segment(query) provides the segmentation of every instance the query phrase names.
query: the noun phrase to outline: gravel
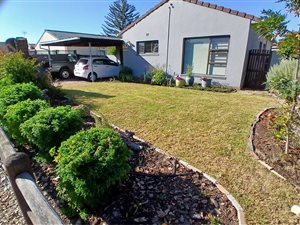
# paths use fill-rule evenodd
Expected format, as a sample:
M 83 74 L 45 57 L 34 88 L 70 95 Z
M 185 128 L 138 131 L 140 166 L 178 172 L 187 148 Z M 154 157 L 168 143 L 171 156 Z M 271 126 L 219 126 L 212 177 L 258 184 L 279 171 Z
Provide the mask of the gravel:
M 13 191 L 6 173 L 2 166 L 2 162 L 0 160 L 0 213 L 0 224 L 4 224 L 25 225 L 26 223 L 19 207 Z

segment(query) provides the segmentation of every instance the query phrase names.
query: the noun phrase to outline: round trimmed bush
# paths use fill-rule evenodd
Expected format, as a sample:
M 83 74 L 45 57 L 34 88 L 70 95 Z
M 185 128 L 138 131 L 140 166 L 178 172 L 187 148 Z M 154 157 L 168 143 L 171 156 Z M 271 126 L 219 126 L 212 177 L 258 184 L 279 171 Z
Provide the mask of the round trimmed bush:
M 158 69 L 156 68 L 152 70 L 151 74 L 152 80 L 151 79 L 152 84 L 161 85 L 165 82 L 166 77 L 166 73 L 161 69 Z
M 28 99 L 34 100 L 37 99 L 42 99 L 42 93 L 38 87 L 31 83 L 21 83 L 23 84 L 8 85 L 10 86 L 3 87 L 0 93 L 0 121 L 2 121 L 3 117 L 6 113 L 7 107 L 9 106 Z
M 42 110 L 49 107 L 49 105 L 46 101 L 38 99 L 39 100 L 33 100 L 27 99 L 29 100 L 22 101 L 17 103 L 13 105 L 8 106 L 7 109 L 6 113 L 4 116 L 3 123 L 10 136 L 16 141 L 16 144 L 20 145 L 25 143 L 26 139 L 21 135 L 20 129 L 20 125 L 32 117 L 37 113 Z
M 131 152 L 118 134 L 109 128 L 93 128 L 87 131 L 82 131 L 71 137 L 67 141 L 63 142 L 58 151 L 58 155 L 55 160 L 58 162 L 57 169 L 57 174 L 60 178 L 57 188 L 59 194 L 68 204 L 71 209 L 82 214 L 86 209 L 95 208 L 102 202 L 102 203 L 112 187 L 120 183 L 122 180 L 127 178 L 130 167 L 128 162 Z
M 28 120 L 23 123 L 20 127 L 21 133 L 30 143 L 38 147 L 39 156 L 43 157 L 47 160 L 51 159 L 49 152 L 51 148 L 60 146 L 61 142 L 67 139 L 81 129 L 83 122 L 79 112 L 73 109 L 69 106 L 62 106 L 54 108 L 48 108 L 40 111 L 34 116 Z

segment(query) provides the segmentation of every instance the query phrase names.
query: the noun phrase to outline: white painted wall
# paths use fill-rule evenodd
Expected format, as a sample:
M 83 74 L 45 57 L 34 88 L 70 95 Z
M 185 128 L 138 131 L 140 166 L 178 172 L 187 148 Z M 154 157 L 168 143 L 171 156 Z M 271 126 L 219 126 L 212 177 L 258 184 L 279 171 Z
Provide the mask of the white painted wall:
M 174 6 L 171 13 L 170 43 L 168 72 L 172 75 L 174 74 L 181 74 L 182 70 L 183 46 L 184 38 L 197 37 L 204 37 L 230 35 L 230 42 L 227 68 L 225 77 L 212 76 L 213 81 L 224 85 L 228 85 L 236 87 L 241 87 L 241 82 L 244 71 L 244 64 L 247 53 L 249 32 L 250 30 L 250 20 L 213 9 L 211 9 L 179 0 L 170 0 L 170 2 L 163 5 L 136 25 L 123 34 L 124 41 L 132 43 L 132 48 L 128 48 L 124 53 L 124 64 L 134 69 L 134 76 L 140 76 L 152 66 L 157 67 L 165 67 L 166 61 L 168 16 L 169 6 L 171 2 Z M 146 41 L 149 40 L 159 40 L 159 53 L 155 55 L 143 55 L 139 56 L 136 52 L 136 41 Z

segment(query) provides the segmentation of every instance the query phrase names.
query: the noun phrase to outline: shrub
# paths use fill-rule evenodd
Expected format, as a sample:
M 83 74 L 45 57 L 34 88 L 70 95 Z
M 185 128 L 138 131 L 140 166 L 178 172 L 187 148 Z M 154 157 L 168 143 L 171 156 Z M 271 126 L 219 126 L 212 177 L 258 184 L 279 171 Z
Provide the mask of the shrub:
M 151 73 L 152 81 L 151 80 L 152 84 L 162 85 L 164 82 L 166 78 L 166 76 L 165 72 L 161 69 L 160 69 L 154 68 L 156 69 L 153 69 Z
M 15 83 L 23 83 L 32 82 L 36 83 L 37 77 L 37 67 L 35 61 L 36 60 L 30 60 L 25 58 L 24 54 L 20 52 L 16 52 L 18 53 L 7 53 L 0 56 L 0 77 L 8 77 L 12 79 Z
M 285 59 L 296 59 L 298 58 L 300 53 L 300 49 L 299 44 L 298 46 L 299 41 L 297 37 L 297 33 L 289 33 L 282 39 L 280 41 L 278 45 L 278 53 Z
M 86 209 L 95 208 L 104 201 L 111 188 L 119 183 L 126 178 L 130 169 L 128 162 L 131 152 L 127 147 L 118 134 L 109 128 L 93 128 L 87 131 L 82 131 L 71 137 L 67 141 L 63 142 L 58 151 L 58 157 L 56 157 L 57 165 L 57 174 L 60 178 L 57 188 L 58 193 L 68 204 L 71 209 L 78 212 L 83 216 Z
M 267 75 L 267 82 L 268 88 L 272 91 L 280 98 L 284 99 L 288 102 L 292 101 L 297 91 L 299 93 L 300 88 L 300 84 L 299 82 L 294 80 L 293 78 L 295 73 L 296 65 L 296 60 L 284 60 L 278 65 L 274 65 L 270 70 Z M 300 76 L 300 71 L 299 74 Z
M 6 113 L 6 110 L 9 105 L 11 105 L 15 104 L 20 101 L 23 101 L 29 99 L 33 100 L 38 99 L 42 99 L 42 92 L 39 90 L 40 89 L 31 83 L 24 84 L 26 83 L 23 84 L 17 84 L 4 87 L 2 89 L 0 93 L 0 121 L 4 120 L 3 119 L 3 117 Z
M 32 117 L 38 112 L 48 107 L 49 107 L 49 105 L 46 101 L 42 100 L 33 100 L 27 99 L 29 100 L 22 101 L 15 104 L 7 107 L 7 110 L 5 115 L 4 116 L 3 123 L 9 134 L 16 142 L 16 144 L 20 145 L 25 143 L 26 139 L 21 135 L 20 129 L 20 125 Z
M 133 79 L 133 72 L 131 68 L 124 66 L 126 67 L 123 67 L 119 74 L 119 79 L 124 82 L 131 82 Z
M 38 155 L 47 160 L 51 159 L 49 152 L 51 148 L 58 147 L 61 143 L 63 141 L 67 139 L 81 129 L 83 122 L 80 116 L 79 112 L 75 111 L 69 106 L 60 106 L 60 107 L 44 109 L 28 120 L 21 124 L 20 129 L 23 136 L 32 144 L 38 147 Z
M 52 75 L 50 74 L 52 73 L 46 73 L 41 75 L 40 74 L 37 78 L 37 81 L 39 88 L 43 89 L 41 90 L 47 89 L 50 96 L 58 97 L 62 97 L 63 95 L 63 94 L 60 88 L 61 88 L 60 84 L 55 83 L 57 84 L 56 85 L 54 84 Z
M 15 84 L 15 82 L 9 77 L 5 77 L 1 79 L 0 80 L 0 86 L 1 90 L 3 86 L 4 87 Z

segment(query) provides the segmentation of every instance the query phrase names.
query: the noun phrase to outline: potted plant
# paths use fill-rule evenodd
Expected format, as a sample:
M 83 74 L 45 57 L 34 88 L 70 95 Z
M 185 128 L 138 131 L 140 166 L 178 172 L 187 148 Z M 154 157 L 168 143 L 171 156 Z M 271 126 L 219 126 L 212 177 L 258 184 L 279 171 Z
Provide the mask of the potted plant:
M 185 86 L 185 82 L 186 83 L 184 79 L 180 76 L 178 76 L 180 75 L 176 76 L 176 87 L 181 87 Z
M 192 65 L 188 65 L 187 67 L 186 76 L 186 83 L 190 86 L 192 86 L 194 83 L 193 68 L 193 66 Z
M 205 76 L 201 78 L 201 86 L 205 88 L 207 87 L 211 87 L 212 79 L 207 77 L 208 76 Z

